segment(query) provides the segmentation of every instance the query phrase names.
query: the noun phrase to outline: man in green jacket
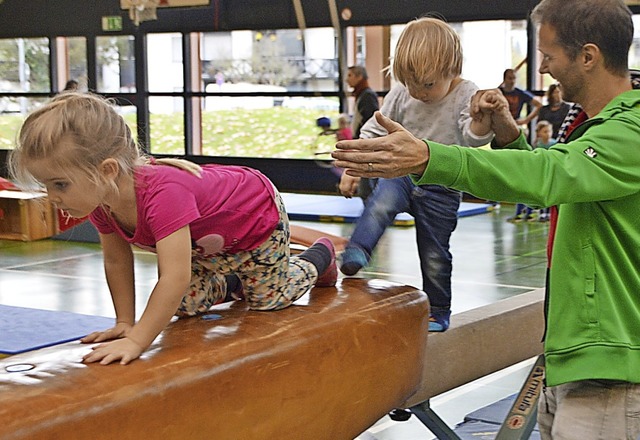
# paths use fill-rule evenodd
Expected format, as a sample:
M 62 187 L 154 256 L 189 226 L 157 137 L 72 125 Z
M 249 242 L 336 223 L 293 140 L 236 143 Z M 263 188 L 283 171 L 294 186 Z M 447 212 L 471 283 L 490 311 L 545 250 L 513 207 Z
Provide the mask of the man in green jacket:
M 374 139 L 339 142 L 333 155 L 337 166 L 346 168 L 349 175 L 368 177 L 392 177 L 409 174 L 420 184 L 435 183 L 471 193 L 480 198 L 524 203 L 535 206 L 558 206 L 556 222 L 552 221 L 550 235 L 550 265 L 547 289 L 547 329 L 545 337 L 546 386 L 539 402 L 538 421 L 542 439 L 637 439 L 640 432 L 640 91 L 631 90 L 628 67 L 628 52 L 633 39 L 632 13 L 622 0 L 541 0 L 532 13 L 532 18 L 538 26 L 538 44 L 542 59 L 539 71 L 553 76 L 561 85 L 566 100 L 580 103 L 589 119 L 574 128 L 565 143 L 559 143 L 549 149 L 531 150 L 514 121 L 505 111 L 505 101 L 494 91 L 479 92 L 471 106 L 475 117 L 489 117 L 496 134 L 496 144 L 505 148 L 493 150 L 469 149 L 416 139 L 398 124 L 376 113 L 378 120 L 389 132 L 388 136 Z

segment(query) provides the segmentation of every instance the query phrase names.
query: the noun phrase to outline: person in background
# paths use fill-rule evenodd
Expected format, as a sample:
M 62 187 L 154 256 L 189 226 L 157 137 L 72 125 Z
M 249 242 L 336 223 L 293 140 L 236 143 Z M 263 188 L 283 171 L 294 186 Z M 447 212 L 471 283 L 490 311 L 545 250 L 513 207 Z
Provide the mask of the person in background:
M 393 73 L 398 83 L 392 87 L 384 100 L 381 111 L 404 124 L 415 135 L 476 147 L 488 144 L 493 137 L 488 116 L 485 121 L 472 119 L 469 113 L 470 100 L 478 88 L 474 83 L 461 77 L 463 55 L 459 37 L 453 28 L 443 21 L 432 17 L 424 17 L 408 23 L 399 38 L 393 62 Z M 446 331 L 449 326 L 452 295 L 451 285 L 452 257 L 450 250 L 450 238 L 457 224 L 461 193 L 438 185 L 415 185 L 408 176 L 392 179 L 380 179 L 365 206 L 341 258 L 340 270 L 346 275 L 354 275 L 369 262 L 373 251 L 387 227 L 391 226 L 397 214 L 408 211 L 415 219 L 416 238 L 421 268 L 424 291 L 428 294 L 431 306 L 429 330 L 435 332 Z M 360 134 L 360 138 L 377 138 L 388 133 L 373 117 L 364 125 Z M 345 196 L 353 195 L 353 186 L 340 189 Z M 352 177 L 343 173 L 343 177 Z
M 323 116 L 316 119 L 316 126 L 317 126 L 322 130 L 320 131 L 319 136 L 331 135 L 335 134 L 335 129 L 331 129 L 331 119 L 325 116 Z
M 369 86 L 368 79 L 368 74 L 364 66 L 352 66 L 348 68 L 346 82 L 353 90 L 353 95 L 355 98 L 355 109 L 352 121 L 352 129 L 354 138 L 359 138 L 361 128 L 373 115 L 379 108 L 379 103 L 378 96 L 374 90 Z
M 525 204 L 523 203 L 516 203 L 516 210 L 514 215 L 506 219 L 507 222 L 514 223 L 520 223 L 526 221 L 531 221 L 535 220 L 535 216 L 533 214 L 533 209 Z
M 336 131 L 336 137 L 338 141 L 343 140 L 349 140 L 353 139 L 352 129 L 351 129 L 349 116 L 346 114 L 341 114 L 338 119 L 338 128 Z
M 373 115 L 379 108 L 379 98 L 375 91 L 369 86 L 368 79 L 368 74 L 364 66 L 352 66 L 348 68 L 346 80 L 347 84 L 353 89 L 353 95 L 355 98 L 355 110 L 352 119 L 352 132 L 353 138 L 359 138 L 363 126 Z M 357 194 L 365 202 L 370 195 L 375 185 L 375 179 L 358 178 L 356 179 L 348 179 L 343 183 L 342 178 L 339 184 L 339 192 L 342 192 L 342 187 L 350 186 L 357 189 L 355 191 L 350 189 L 349 193 Z
M 552 138 L 557 139 L 560 128 L 570 108 L 569 104 L 563 101 L 562 96 L 561 87 L 556 83 L 550 85 L 546 93 L 547 100 L 547 104 L 541 107 L 538 116 L 538 121 L 549 121 L 552 125 Z
M 73 91 L 77 91 L 79 87 L 79 84 L 77 80 L 71 79 L 67 81 L 63 90 L 61 91 L 66 92 Z
M 545 120 L 541 120 L 536 124 L 535 137 L 533 147 L 536 148 L 543 148 L 547 149 L 556 143 L 557 141 L 552 135 L 553 128 L 551 123 Z
M 100 235 L 106 277 L 116 313 L 115 325 L 109 329 L 92 333 L 81 340 L 85 343 L 98 343 L 83 361 L 127 364 L 141 355 L 175 315 L 186 317 L 205 313 L 212 305 L 241 296 L 252 310 L 278 310 L 289 306 L 313 286 L 326 287 L 336 285 L 337 270 L 333 245 L 327 238 L 321 238 L 298 256 L 290 256 L 288 219 L 282 199 L 273 184 L 260 172 L 246 167 L 214 165 L 201 166 L 182 159 L 154 159 L 143 155 L 136 146 L 126 122 L 109 101 L 95 95 L 67 92 L 58 95 L 29 115 L 20 129 L 17 144 L 10 157 L 10 172 L 22 187 L 45 187 L 50 200 L 68 215 L 76 218 L 88 216 Z M 135 319 L 134 259 L 131 244 L 156 253 L 159 277 L 140 320 Z
M 464 148 L 416 138 L 399 124 L 375 114 L 390 134 L 386 137 L 338 142 L 332 155 L 336 164 L 352 176 L 393 177 L 410 174 L 420 183 L 441 184 L 485 197 L 515 201 L 522 200 L 540 206 L 551 206 L 545 309 L 546 329 L 544 336 L 545 377 L 538 405 L 538 426 L 542 440 L 636 440 L 640 434 L 640 294 L 640 150 L 637 145 L 640 134 L 640 90 L 633 90 L 629 67 L 629 51 L 634 39 L 633 14 L 623 0 L 540 0 L 530 16 L 538 32 L 538 49 L 541 55 L 540 73 L 550 75 L 561 84 L 565 98 L 581 107 L 560 135 L 561 141 L 547 149 L 532 150 L 510 115 L 505 116 L 507 104 L 501 93 L 495 90 L 478 92 L 472 103 L 472 115 L 482 117 L 490 113 L 497 151 Z
M 537 116 L 542 104 L 533 94 L 528 91 L 516 87 L 516 74 L 514 69 L 506 69 L 503 73 L 503 84 L 499 87 L 509 104 L 509 109 L 512 116 L 518 125 L 527 126 Z M 524 117 L 521 117 L 522 110 L 527 104 L 532 106 L 533 110 Z
M 553 127 L 551 123 L 545 120 L 539 120 L 536 125 L 535 138 L 533 146 L 535 148 L 542 148 L 547 149 L 558 142 L 552 135 Z M 538 220 L 541 222 L 549 221 L 550 217 L 550 207 L 539 208 Z

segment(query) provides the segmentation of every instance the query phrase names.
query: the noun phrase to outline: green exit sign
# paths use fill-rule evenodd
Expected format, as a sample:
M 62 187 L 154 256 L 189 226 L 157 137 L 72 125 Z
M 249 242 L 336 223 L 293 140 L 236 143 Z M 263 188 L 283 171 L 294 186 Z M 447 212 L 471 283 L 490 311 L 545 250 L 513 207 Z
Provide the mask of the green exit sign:
M 121 31 L 123 27 L 122 24 L 122 16 L 102 16 L 102 31 Z

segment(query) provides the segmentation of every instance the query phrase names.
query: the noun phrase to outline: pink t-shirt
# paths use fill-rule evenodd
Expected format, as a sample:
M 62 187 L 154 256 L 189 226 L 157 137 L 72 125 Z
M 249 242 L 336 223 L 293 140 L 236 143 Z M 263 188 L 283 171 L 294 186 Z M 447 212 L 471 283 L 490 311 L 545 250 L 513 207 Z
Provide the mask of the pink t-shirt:
M 189 225 L 194 249 L 204 256 L 224 252 L 234 253 L 239 251 L 255 249 L 269 237 L 279 223 L 279 214 L 274 198 L 275 190 L 271 182 L 257 170 L 238 166 L 204 165 L 201 179 L 187 171 L 166 165 L 150 165 L 137 168 L 135 174 L 137 214 L 137 223 L 135 233 L 131 235 L 120 227 L 109 213 L 99 206 L 89 217 L 100 233 L 107 234 L 115 232 L 129 242 L 145 249 L 155 251 L 156 243 L 184 226 Z

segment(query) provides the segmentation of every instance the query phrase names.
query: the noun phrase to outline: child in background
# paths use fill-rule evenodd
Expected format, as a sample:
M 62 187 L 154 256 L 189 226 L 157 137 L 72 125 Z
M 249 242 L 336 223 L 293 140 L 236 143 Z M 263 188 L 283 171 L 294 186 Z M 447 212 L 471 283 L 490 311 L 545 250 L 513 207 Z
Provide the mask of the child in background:
M 553 127 L 551 123 L 545 120 L 540 120 L 536 125 L 536 129 L 535 131 L 536 135 L 535 140 L 533 144 L 534 148 L 543 148 L 547 149 L 558 141 L 552 137 Z
M 352 130 L 350 125 L 351 123 L 349 116 L 345 114 L 341 114 L 338 119 L 338 128 L 336 131 L 336 137 L 338 141 L 343 140 L 353 140 L 353 135 Z
M 507 218 L 507 221 L 511 223 L 520 223 L 524 221 L 534 221 L 535 219 L 532 208 L 522 203 L 516 203 L 516 210 L 513 216 Z
M 525 221 L 535 221 L 536 219 L 542 222 L 549 220 L 549 208 L 544 208 L 540 209 L 538 217 L 534 216 L 532 208 L 522 203 L 518 203 L 516 206 L 516 211 L 513 216 L 508 218 L 507 221 L 514 223 L 519 223 Z M 535 139 L 533 143 L 534 148 L 543 148 L 547 149 L 557 142 L 552 136 L 553 127 L 551 123 L 545 120 L 537 121 L 535 132 Z
M 463 55 L 459 37 L 452 27 L 437 18 L 425 17 L 408 23 L 398 41 L 393 64 L 393 73 L 398 82 L 384 98 L 381 113 L 403 125 L 416 137 L 430 139 L 440 143 L 473 146 L 487 145 L 493 138 L 488 117 L 473 121 L 469 114 L 471 98 L 479 88 L 473 83 L 461 77 Z M 365 206 L 342 257 L 340 269 L 345 275 L 353 275 L 370 262 L 371 254 L 387 227 L 391 226 L 397 213 L 408 212 L 414 216 L 424 291 L 428 294 L 431 305 L 429 331 L 441 332 L 448 329 L 451 311 L 451 284 L 452 258 L 449 248 L 450 237 L 457 224 L 457 214 L 461 198 L 460 192 L 436 185 L 414 186 L 409 176 L 391 179 L 380 179 Z M 361 129 L 360 138 L 384 137 L 388 132 L 372 117 Z M 343 173 L 339 186 L 340 192 L 347 197 L 355 196 L 360 179 Z
M 534 148 L 543 148 L 547 149 L 558 142 L 552 137 L 553 133 L 553 124 L 545 120 L 539 120 L 536 126 L 536 137 L 534 143 Z M 539 214 L 538 221 L 543 222 L 549 221 L 550 217 L 550 208 L 546 207 L 539 210 Z
M 316 126 L 318 126 L 321 130 L 321 131 L 318 136 L 330 135 L 335 134 L 335 129 L 331 129 L 331 119 L 325 116 L 321 117 L 316 119 Z
M 212 165 L 199 166 L 181 159 L 151 159 L 140 153 L 124 120 L 109 102 L 95 95 L 70 92 L 59 95 L 27 117 L 20 131 L 17 145 L 10 158 L 12 176 L 24 187 L 45 186 L 51 201 L 71 217 L 88 216 L 99 231 L 106 276 L 116 312 L 116 324 L 108 330 L 92 333 L 81 340 L 86 343 L 101 342 L 82 360 L 107 364 L 116 361 L 126 364 L 139 357 L 148 347 L 174 316 L 192 316 L 206 312 L 212 305 L 230 299 L 230 294 L 243 294 L 250 308 L 256 310 L 277 310 L 287 307 L 314 286 L 333 286 L 336 282 L 335 252 L 330 241 L 323 237 L 300 255 L 290 257 L 288 218 L 281 199 L 273 184 L 258 171 L 244 167 Z M 159 277 L 140 320 L 135 322 L 134 261 L 131 244 L 157 253 Z

